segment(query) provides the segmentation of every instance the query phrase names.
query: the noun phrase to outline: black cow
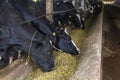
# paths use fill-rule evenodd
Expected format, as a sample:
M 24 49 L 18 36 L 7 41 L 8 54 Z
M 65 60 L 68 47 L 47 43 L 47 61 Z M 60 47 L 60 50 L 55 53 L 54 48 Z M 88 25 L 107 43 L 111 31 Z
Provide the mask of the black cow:
M 73 8 L 75 8 L 71 2 L 57 1 L 54 5 L 53 9 L 55 12 L 60 11 L 64 11 L 66 12 L 63 12 L 57 13 L 53 15 L 54 23 L 54 24 L 58 26 L 58 25 L 63 26 L 65 26 L 69 24 L 69 23 L 73 23 L 75 27 L 79 28 L 83 28 L 84 30 L 84 22 L 83 22 L 81 17 L 79 13 Z M 69 11 L 65 11 L 67 10 L 69 10 Z
M 15 56 L 21 49 L 22 53 L 28 53 L 28 48 L 29 50 L 31 39 L 32 41 L 32 45 L 32 46 L 30 50 L 30 57 L 34 63 L 35 62 L 39 67 L 41 67 L 42 70 L 46 72 L 47 71 L 51 71 L 54 65 L 53 50 L 53 48 L 50 41 L 48 37 L 39 32 L 40 33 L 36 33 L 35 37 L 33 39 L 32 38 L 36 31 L 34 28 L 29 25 L 25 24 L 23 25 L 19 25 L 21 24 L 17 23 L 23 21 L 21 17 L 18 15 L 16 11 L 9 2 L 6 2 L 0 5 L 0 44 L 0 65 L 8 64 L 10 56 Z
M 58 25 L 65 26 L 69 24 L 69 22 L 71 22 L 78 28 L 86 29 L 85 28 L 84 23 L 88 17 L 92 14 L 96 14 L 95 15 L 99 13 L 102 9 L 102 1 L 100 0 L 85 0 L 86 6 L 85 4 L 84 6 L 84 0 L 79 0 L 79 1 L 78 5 L 80 2 L 79 11 L 78 13 L 77 10 L 74 9 L 75 10 L 71 10 L 69 9 L 73 9 L 74 8 L 73 4 L 68 0 L 56 0 L 54 4 L 54 8 L 53 6 L 54 11 L 60 11 L 70 10 L 71 11 L 69 11 L 58 13 L 53 15 L 54 23 L 56 25 Z M 74 0 L 72 1 L 74 4 Z M 84 15 L 84 13 L 86 14 L 88 15 Z M 85 5 L 86 7 L 86 8 L 85 10 Z
M 16 59 L 20 56 L 17 54 L 13 54 L 15 53 L 19 53 L 16 51 L 20 50 L 18 48 L 18 43 L 15 37 L 16 37 L 14 31 L 13 33 L 13 28 L 11 28 L 7 26 L 7 27 L 4 25 L 8 24 L 4 22 L 3 17 L 0 16 L 0 19 L 2 18 L 2 21 L 0 20 L 0 26 L 1 24 L 0 31 L 0 66 L 3 66 L 11 63 L 11 59 L 15 60 Z
M 79 52 L 78 48 L 76 47 L 75 42 L 74 44 L 70 37 L 65 31 L 65 29 L 62 29 L 56 26 L 52 26 L 48 20 L 44 17 L 34 20 L 30 21 L 29 24 L 33 26 L 35 28 L 36 28 L 37 31 L 41 32 L 45 35 L 49 37 L 49 38 L 53 43 L 55 46 L 56 47 L 61 50 L 68 53 L 73 54 L 78 54 Z M 18 1 L 14 0 L 9 1 L 13 4 L 11 5 L 14 5 L 15 9 L 17 9 L 20 14 L 23 18 L 24 20 L 28 20 L 36 17 L 42 15 L 40 10 L 37 8 L 35 7 L 38 7 L 38 4 L 32 2 L 34 1 L 30 0 L 26 0 L 28 1 L 24 0 L 16 0 Z

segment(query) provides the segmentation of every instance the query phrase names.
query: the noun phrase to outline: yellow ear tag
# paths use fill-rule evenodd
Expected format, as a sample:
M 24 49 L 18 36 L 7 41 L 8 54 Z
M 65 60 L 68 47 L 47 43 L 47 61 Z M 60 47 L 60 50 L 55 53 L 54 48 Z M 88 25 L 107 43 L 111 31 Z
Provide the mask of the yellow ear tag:
M 36 3 L 38 0 L 31 0 Z
M 71 18 L 71 16 L 68 17 Z
M 56 36 L 56 33 L 54 32 L 51 34 L 54 36 Z

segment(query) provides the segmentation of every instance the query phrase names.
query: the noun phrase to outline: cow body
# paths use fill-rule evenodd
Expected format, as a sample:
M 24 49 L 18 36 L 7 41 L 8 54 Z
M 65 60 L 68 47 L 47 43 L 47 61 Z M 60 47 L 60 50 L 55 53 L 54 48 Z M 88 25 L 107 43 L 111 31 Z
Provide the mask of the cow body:
M 73 54 L 78 54 L 79 52 L 79 51 L 75 44 L 73 44 L 71 39 L 69 35 L 65 32 L 65 29 L 62 29 L 56 26 L 52 26 L 48 20 L 44 17 L 34 20 L 30 21 L 29 24 L 33 26 L 37 31 L 41 32 L 45 35 L 49 37 L 49 38 L 53 43 L 55 46 L 56 47 L 61 50 L 68 53 Z M 42 15 L 40 10 L 35 7 L 39 7 L 34 3 L 30 1 L 32 0 L 25 1 L 25 0 L 20 1 L 22 0 L 16 0 L 18 1 L 12 0 L 11 1 L 12 5 L 14 5 L 15 9 L 18 10 L 18 11 L 23 18 L 24 20 L 28 20 L 38 16 Z M 55 34 L 55 35 L 53 34 L 54 32 Z M 56 39 L 57 37 L 57 41 Z M 60 43 L 62 44 L 59 44 Z
M 83 27 L 84 22 L 83 24 L 82 21 L 81 17 L 77 11 L 76 12 L 75 8 L 72 3 L 68 2 L 61 1 L 57 1 L 54 5 L 53 9 L 55 12 L 60 11 L 64 11 L 66 12 L 62 12 L 54 14 L 53 17 L 55 24 L 58 25 L 65 26 L 69 24 L 69 23 L 73 23 L 75 27 L 79 28 L 83 28 L 84 26 Z M 65 11 L 68 10 L 70 11 Z
M 12 6 L 10 3 L 7 3 L 0 5 L 0 26 L 1 30 L 0 33 L 1 31 L 0 40 L 1 40 L 0 43 L 4 43 L 2 44 L 0 44 L 0 56 L 1 58 L 0 63 L 1 65 L 9 63 L 9 57 L 12 56 L 16 55 L 20 49 L 22 52 L 23 53 L 30 54 L 30 57 L 34 63 L 35 62 L 39 67 L 41 67 L 42 70 L 46 72 L 47 71 L 51 71 L 54 65 L 53 53 L 53 49 L 51 44 L 49 38 L 41 33 L 40 32 L 35 35 L 33 39 L 33 41 L 32 38 L 33 36 L 36 31 L 34 28 L 29 25 L 25 24 L 24 25 L 20 25 L 19 22 L 23 21 L 21 17 L 17 14 L 17 12 Z M 30 47 L 31 39 L 32 41 L 32 46 L 30 50 L 30 53 L 28 53 L 29 47 Z M 3 54 L 4 52 L 4 56 Z

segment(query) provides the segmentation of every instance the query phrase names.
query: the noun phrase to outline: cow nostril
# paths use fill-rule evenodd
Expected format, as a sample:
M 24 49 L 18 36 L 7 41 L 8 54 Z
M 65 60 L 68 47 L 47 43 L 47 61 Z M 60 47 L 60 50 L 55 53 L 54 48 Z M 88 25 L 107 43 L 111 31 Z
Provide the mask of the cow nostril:
M 73 55 L 77 55 L 80 54 L 80 50 L 74 50 L 73 53 Z
M 46 69 L 43 69 L 44 72 L 49 72 L 53 70 L 55 68 L 52 67 L 50 67 Z

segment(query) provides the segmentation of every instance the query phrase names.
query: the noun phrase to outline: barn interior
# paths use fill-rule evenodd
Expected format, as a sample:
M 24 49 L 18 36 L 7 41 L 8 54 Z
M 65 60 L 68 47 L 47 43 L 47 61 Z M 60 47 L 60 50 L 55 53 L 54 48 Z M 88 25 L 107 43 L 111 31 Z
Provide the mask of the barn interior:
M 118 4 L 114 4 L 115 1 L 113 0 L 104 0 L 103 10 L 99 13 L 94 15 L 90 15 L 86 21 L 85 23 L 86 29 L 84 30 L 80 29 L 76 29 L 72 30 L 72 29 L 68 27 L 70 26 L 74 27 L 73 23 L 66 27 L 69 31 L 69 33 L 73 40 L 80 49 L 80 54 L 75 56 L 64 53 L 65 52 L 54 51 L 55 66 L 52 72 L 42 72 L 40 68 L 38 66 L 31 62 L 28 63 L 30 64 L 25 65 L 26 62 L 25 61 L 26 57 L 24 56 L 21 58 L 13 62 L 13 63 L 6 67 L 1 70 L 0 71 L 0 80 L 120 80 L 119 76 L 120 72 L 119 67 L 120 67 L 119 63 L 120 63 L 120 38 L 119 33 L 120 35 L 120 25 L 119 27 L 120 16 L 119 14 L 120 8 Z M 49 5 L 46 11 L 46 12 L 50 13 L 51 11 Z M 51 7 L 50 1 L 52 0 L 48 0 L 49 3 L 48 3 Z M 48 19 L 51 19 L 51 16 L 48 16 Z M 84 16 L 88 15 L 86 14 L 88 13 L 84 13 Z M 73 0 L 69 0 L 67 1 L 71 1 Z M 78 0 L 80 1 L 82 1 L 83 0 Z

